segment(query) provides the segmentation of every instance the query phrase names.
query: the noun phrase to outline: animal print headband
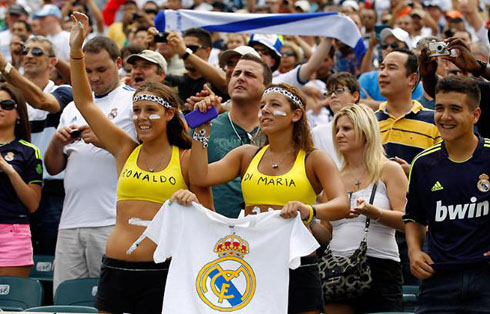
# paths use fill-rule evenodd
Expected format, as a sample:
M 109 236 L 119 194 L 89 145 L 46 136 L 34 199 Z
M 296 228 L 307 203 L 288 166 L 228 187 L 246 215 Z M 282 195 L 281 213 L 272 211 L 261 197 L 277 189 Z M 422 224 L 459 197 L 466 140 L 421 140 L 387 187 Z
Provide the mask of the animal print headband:
M 158 103 L 168 109 L 172 108 L 172 106 L 166 101 L 162 98 L 154 95 L 146 94 L 138 94 L 134 96 L 133 101 L 134 102 L 145 100 L 146 100 Z
M 295 95 L 289 91 L 280 87 L 270 87 L 266 89 L 263 94 L 274 93 L 279 93 L 287 97 L 288 98 L 300 107 L 303 108 L 305 107 L 299 97 Z

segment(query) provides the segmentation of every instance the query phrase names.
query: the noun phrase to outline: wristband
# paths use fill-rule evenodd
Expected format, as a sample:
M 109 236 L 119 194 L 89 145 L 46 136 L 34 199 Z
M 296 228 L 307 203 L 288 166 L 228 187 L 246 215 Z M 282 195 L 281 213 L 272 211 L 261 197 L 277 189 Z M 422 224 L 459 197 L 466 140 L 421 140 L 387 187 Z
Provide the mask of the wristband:
M 7 74 L 10 73 L 10 72 L 12 68 L 12 67 L 11 63 L 7 63 L 5 66 L 5 67 L 2 72 L 3 74 Z
M 472 73 L 475 77 L 479 77 L 484 75 L 487 67 L 487 63 L 479 60 L 476 60 L 476 62 L 480 65 L 480 69 Z
M 183 54 L 181 58 L 183 59 L 181 60 L 185 60 L 193 53 L 191 49 L 189 48 L 187 48 L 185 53 Z
M 312 206 L 310 206 L 309 213 L 309 214 L 308 218 L 303 220 L 304 225 L 305 224 L 310 224 L 314 217 L 314 210 Z
M 206 130 L 202 128 L 198 132 L 195 128 L 192 139 L 195 140 L 201 143 L 203 148 L 205 148 L 205 150 L 208 146 L 209 138 L 209 134 L 207 137 L 206 134 Z
M 317 211 L 315 207 L 313 206 L 311 206 L 311 207 L 313 211 L 313 216 L 315 219 L 317 215 Z
M 81 57 L 74 57 L 70 55 L 70 59 L 75 60 L 80 60 L 84 59 L 84 58 L 83 54 Z

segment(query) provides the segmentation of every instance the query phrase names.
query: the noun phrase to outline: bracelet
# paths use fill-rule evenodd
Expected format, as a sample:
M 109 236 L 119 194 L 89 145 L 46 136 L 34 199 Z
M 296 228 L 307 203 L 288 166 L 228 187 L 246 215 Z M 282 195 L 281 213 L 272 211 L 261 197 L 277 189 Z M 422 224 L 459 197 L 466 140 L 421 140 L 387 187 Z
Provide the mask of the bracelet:
M 309 213 L 309 215 L 307 219 L 303 219 L 303 223 L 306 224 L 310 224 L 314 217 L 314 210 L 312 206 L 310 206 Z
M 380 209 L 378 209 L 379 213 L 379 217 L 373 221 L 380 222 L 378 221 L 382 218 L 383 214 L 383 211 Z
M 315 219 L 317 215 L 317 211 L 315 207 L 311 205 L 311 207 L 313 211 L 313 216 Z
M 7 74 L 10 73 L 10 72 L 13 67 L 11 63 L 7 63 L 5 66 L 5 67 L 2 72 L 3 74 Z
M 208 148 L 209 136 L 206 136 L 206 130 L 203 128 L 199 130 L 200 131 L 194 130 L 193 136 L 192 138 L 197 141 L 201 143 L 203 148 Z
M 70 55 L 70 59 L 75 60 L 80 60 L 84 59 L 84 58 L 83 54 L 81 57 L 74 57 Z

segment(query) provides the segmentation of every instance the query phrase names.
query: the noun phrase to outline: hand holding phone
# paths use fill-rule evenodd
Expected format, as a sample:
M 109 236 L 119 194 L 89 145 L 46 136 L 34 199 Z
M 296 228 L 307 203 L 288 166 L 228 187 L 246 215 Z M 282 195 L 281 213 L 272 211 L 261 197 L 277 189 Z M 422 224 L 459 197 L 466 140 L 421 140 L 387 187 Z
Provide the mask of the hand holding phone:
M 82 131 L 80 130 L 73 130 L 70 134 L 71 138 L 80 138 L 81 136 Z
M 195 128 L 199 126 L 212 120 L 218 116 L 218 112 L 214 106 L 213 106 L 205 112 L 201 112 L 198 108 L 185 115 L 185 118 L 190 128 Z

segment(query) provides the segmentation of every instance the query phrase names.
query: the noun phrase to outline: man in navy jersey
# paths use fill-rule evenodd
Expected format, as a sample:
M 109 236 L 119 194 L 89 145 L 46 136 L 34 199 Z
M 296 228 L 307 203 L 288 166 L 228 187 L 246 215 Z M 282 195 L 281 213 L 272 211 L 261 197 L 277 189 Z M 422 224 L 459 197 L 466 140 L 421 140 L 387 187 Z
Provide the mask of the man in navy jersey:
M 490 225 L 490 141 L 474 134 L 474 125 L 478 122 L 481 112 L 479 105 L 481 95 L 477 84 L 473 79 L 462 77 L 448 77 L 439 81 L 436 87 L 435 108 L 435 122 L 440 132 L 443 142 L 427 149 L 414 158 L 409 177 L 408 201 L 404 218 L 411 270 L 416 277 L 422 280 L 420 288 L 418 313 L 490 313 L 490 233 L 488 229 Z M 428 250 L 424 253 L 421 248 L 425 232 L 428 225 Z

